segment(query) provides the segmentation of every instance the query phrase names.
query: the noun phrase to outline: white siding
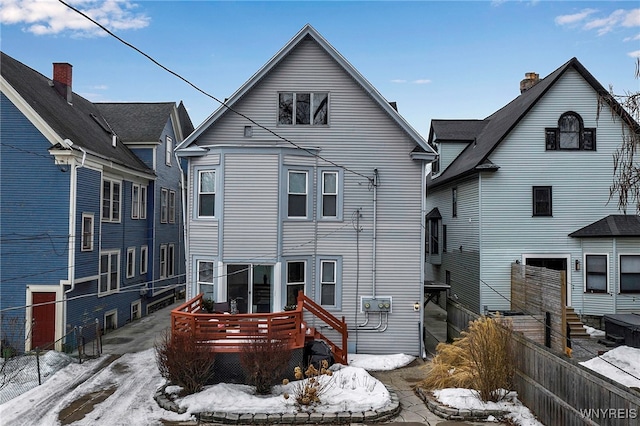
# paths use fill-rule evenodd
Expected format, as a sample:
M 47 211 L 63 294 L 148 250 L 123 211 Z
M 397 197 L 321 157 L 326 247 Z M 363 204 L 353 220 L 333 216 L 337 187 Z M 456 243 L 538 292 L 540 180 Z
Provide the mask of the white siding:
M 311 256 L 310 268 L 315 265 L 315 256 L 341 256 L 343 264 L 342 285 L 342 310 L 332 312 L 339 317 L 344 315 L 350 328 L 350 342 L 358 341 L 358 352 L 418 354 L 420 346 L 420 312 L 414 312 L 413 305 L 422 298 L 421 224 L 422 164 L 410 159 L 410 153 L 417 145 L 324 50 L 311 40 L 305 40 L 268 75 L 236 104 L 234 108 L 300 146 L 317 148 L 321 158 L 313 158 L 308 152 L 292 153 L 290 144 L 255 126 L 251 138 L 243 138 L 244 125 L 252 125 L 239 115 L 227 113 L 199 137 L 197 144 L 223 151 L 227 149 L 213 145 L 242 146 L 252 150 L 252 155 L 242 158 L 226 154 L 222 165 L 224 169 L 224 229 L 220 230 L 224 243 L 224 258 L 246 258 L 274 252 L 280 243 L 280 256 Z M 284 166 L 302 166 L 311 168 L 309 197 L 314 197 L 314 215 L 317 204 L 315 180 L 319 167 L 334 167 L 336 163 L 344 167 L 344 202 L 343 221 L 301 220 L 287 220 L 285 200 L 276 201 L 287 193 L 280 182 L 279 196 L 274 189 Z M 278 91 L 322 91 L 330 93 L 329 126 L 276 126 Z M 389 315 L 389 324 L 386 332 L 355 331 L 356 325 L 365 321 L 359 310 L 359 298 L 373 293 L 373 189 L 368 179 L 374 177 L 374 168 L 379 172 L 377 223 L 376 295 L 393 296 L 393 313 Z M 265 153 L 287 146 L 278 159 L 281 164 L 275 164 L 276 158 Z M 359 235 L 355 229 L 355 214 L 359 208 L 361 213 Z M 200 240 L 201 245 L 208 238 L 201 235 Z
M 509 264 L 525 253 L 554 254 L 571 254 L 570 263 L 581 258 L 580 240 L 568 237 L 568 234 L 605 216 L 618 213 L 615 204 L 608 204 L 609 186 L 612 180 L 612 154 L 621 141 L 621 126 L 619 121 L 613 119 L 610 110 L 605 107 L 597 121 L 597 95 L 578 73 L 571 68 L 532 109 L 520 123 L 492 154 L 490 160 L 501 168 L 496 173 L 483 175 L 481 183 L 482 192 L 481 211 L 482 222 L 481 233 L 481 279 L 488 284 L 482 286 L 482 303 L 492 309 L 509 309 L 510 281 Z M 545 151 L 544 127 L 557 127 L 558 117 L 569 110 L 581 114 L 585 127 L 597 129 L 597 151 Z M 532 217 L 532 186 L 552 186 L 553 217 Z M 572 286 L 572 302 L 579 304 L 582 299 L 582 283 Z M 572 273 L 568 278 L 571 286 Z

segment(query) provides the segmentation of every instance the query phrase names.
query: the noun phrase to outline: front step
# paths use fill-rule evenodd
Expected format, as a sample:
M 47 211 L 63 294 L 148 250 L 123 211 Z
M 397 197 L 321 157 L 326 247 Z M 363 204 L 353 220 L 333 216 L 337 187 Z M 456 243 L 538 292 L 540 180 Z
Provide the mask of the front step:
M 566 322 L 569 328 L 570 334 L 570 338 L 589 338 L 591 337 L 586 331 L 581 320 L 572 307 L 567 307 L 565 312 Z

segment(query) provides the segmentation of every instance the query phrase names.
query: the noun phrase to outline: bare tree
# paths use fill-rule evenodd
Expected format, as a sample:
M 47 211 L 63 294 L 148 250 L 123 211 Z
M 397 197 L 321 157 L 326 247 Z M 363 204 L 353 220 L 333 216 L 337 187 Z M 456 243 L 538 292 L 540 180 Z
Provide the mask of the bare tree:
M 623 134 L 621 146 L 616 151 L 613 156 L 614 167 L 613 172 L 614 177 L 610 190 L 609 200 L 617 198 L 618 208 L 626 214 L 627 208 L 635 205 L 636 214 L 640 214 L 640 162 L 638 158 L 640 151 L 640 98 L 640 91 L 632 92 L 627 92 L 623 95 L 615 94 L 611 86 L 609 93 L 599 97 L 598 106 L 598 115 L 604 104 L 608 104 L 612 109 L 612 114 L 622 118 L 622 130 Z M 636 62 L 635 78 L 640 78 L 640 57 Z

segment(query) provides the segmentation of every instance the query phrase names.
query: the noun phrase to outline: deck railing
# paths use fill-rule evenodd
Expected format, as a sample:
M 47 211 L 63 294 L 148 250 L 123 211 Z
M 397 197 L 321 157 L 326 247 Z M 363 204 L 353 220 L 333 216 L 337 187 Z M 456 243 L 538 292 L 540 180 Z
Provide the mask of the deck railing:
M 203 307 L 203 294 L 200 294 L 171 311 L 171 327 L 172 335 L 181 334 L 192 334 L 198 342 L 209 345 L 212 351 L 238 353 L 244 347 L 258 340 L 270 340 L 283 342 L 291 349 L 304 348 L 306 338 L 314 338 L 324 340 L 331 348 L 336 361 L 345 364 L 347 363 L 347 327 L 344 317 L 340 320 L 300 292 L 296 310 L 272 313 L 245 314 L 207 313 Z M 314 328 L 309 329 L 303 319 L 305 310 L 321 320 L 341 335 L 341 344 L 336 344 L 324 335 Z

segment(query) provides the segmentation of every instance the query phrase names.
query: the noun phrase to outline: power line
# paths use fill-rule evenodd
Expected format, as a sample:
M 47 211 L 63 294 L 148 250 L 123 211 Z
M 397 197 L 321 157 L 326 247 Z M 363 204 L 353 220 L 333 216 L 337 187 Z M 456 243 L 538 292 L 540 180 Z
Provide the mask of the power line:
M 324 161 L 334 166 L 366 179 L 367 181 L 371 182 L 373 178 L 367 176 L 359 172 L 355 171 L 323 157 L 309 149 L 305 148 L 282 136 L 251 118 L 235 109 L 190 81 L 186 78 L 162 64 L 151 56 L 132 44 L 128 42 L 116 35 L 104 26 L 83 12 L 67 3 L 62 0 L 57 0 L 62 4 L 90 21 L 115 39 L 139 53 L 156 65 L 184 82 L 199 92 L 212 99 L 228 110 L 242 117 L 258 127 L 268 132 L 279 139 L 290 144 L 296 148 L 304 151 L 315 157 Z

